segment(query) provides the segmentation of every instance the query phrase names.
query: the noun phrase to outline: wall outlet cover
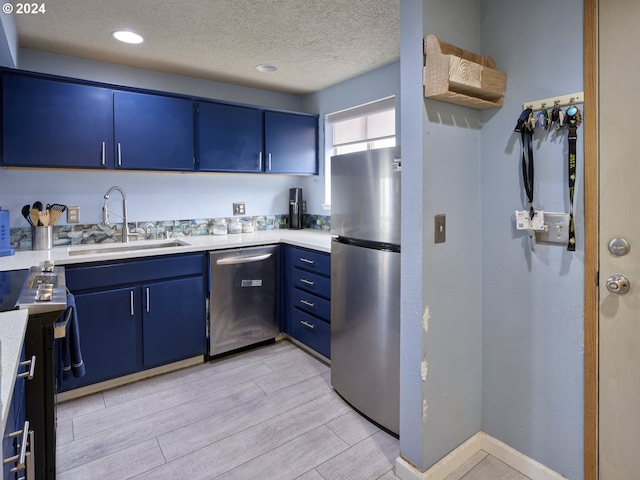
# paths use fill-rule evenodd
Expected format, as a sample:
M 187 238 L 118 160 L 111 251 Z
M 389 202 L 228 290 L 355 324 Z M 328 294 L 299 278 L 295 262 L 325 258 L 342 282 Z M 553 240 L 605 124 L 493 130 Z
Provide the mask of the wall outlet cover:
M 80 222 L 79 215 L 79 207 L 75 206 L 68 206 L 67 209 L 67 223 L 71 224 L 72 223 L 78 223 Z
M 240 216 L 245 215 L 245 203 L 243 202 L 234 202 L 233 205 L 233 215 L 238 215 Z

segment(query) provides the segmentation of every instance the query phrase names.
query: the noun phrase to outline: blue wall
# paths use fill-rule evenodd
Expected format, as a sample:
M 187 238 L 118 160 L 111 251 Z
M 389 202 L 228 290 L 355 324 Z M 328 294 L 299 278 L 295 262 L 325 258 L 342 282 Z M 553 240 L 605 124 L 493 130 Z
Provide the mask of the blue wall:
M 481 429 L 481 274 L 480 115 L 477 111 L 425 98 L 422 87 L 422 39 L 427 32 L 439 35 L 443 40 L 475 51 L 480 40 L 479 2 L 454 0 L 444 3 L 437 0 L 413 1 L 401 1 L 401 48 L 403 151 L 403 226 L 401 369 L 401 453 L 410 462 L 425 470 Z M 446 243 L 434 244 L 433 219 L 436 214 L 446 214 Z
M 401 61 L 403 176 L 403 226 L 401 376 L 401 455 L 424 471 L 480 429 L 570 479 L 583 478 L 583 267 L 582 138 L 579 142 L 575 213 L 578 241 L 576 252 L 567 252 L 565 247 L 539 245 L 535 254 L 530 253 L 525 233 L 516 231 L 514 211 L 523 208 L 524 195 L 520 177 L 519 138 L 513 131 L 524 102 L 583 91 L 582 0 L 521 2 L 510 0 L 401 0 Z M 422 98 L 422 35 L 436 34 L 444 41 L 476 53 L 491 56 L 508 76 L 504 108 L 481 112 Z M 566 135 L 538 132 L 535 140 L 537 205 L 548 211 L 568 212 Z M 447 214 L 447 243 L 433 245 L 433 214 Z
M 575 196 L 576 252 L 568 252 L 564 246 L 538 245 L 535 254 L 530 253 L 525 233 L 514 229 L 514 209 L 524 206 L 519 156 L 520 137 L 512 131 L 524 102 L 583 91 L 583 0 L 516 2 L 509 0 L 483 0 L 483 49 L 508 73 L 507 92 L 503 108 L 493 114 L 483 115 L 481 184 L 482 188 L 482 314 L 483 318 L 482 397 L 482 430 L 570 479 L 583 479 L 583 288 L 584 266 L 583 219 L 583 128 L 578 131 L 578 177 Z M 569 212 L 566 131 L 560 136 L 538 129 L 535 134 L 535 203 L 546 211 Z

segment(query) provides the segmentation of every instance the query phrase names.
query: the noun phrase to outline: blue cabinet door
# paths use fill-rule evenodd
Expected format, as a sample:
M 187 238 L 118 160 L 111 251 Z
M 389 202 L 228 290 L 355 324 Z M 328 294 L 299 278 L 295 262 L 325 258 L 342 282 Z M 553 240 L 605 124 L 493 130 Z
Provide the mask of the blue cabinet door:
M 143 303 L 143 362 L 144 368 L 149 368 L 204 354 L 206 350 L 206 321 L 204 283 L 202 276 L 170 280 L 142 285 Z
M 198 117 L 198 153 L 200 171 L 239 172 L 255 173 L 262 172 L 264 163 L 262 158 L 263 138 L 263 113 L 258 109 L 200 101 Z
M 266 165 L 265 172 L 270 173 L 299 174 L 318 174 L 318 117 L 316 116 L 294 114 L 282 112 L 266 111 L 264 115 Z
M 139 311 L 142 300 L 139 287 L 126 287 L 92 293 L 75 294 L 81 342 L 81 348 L 86 371 L 85 376 L 79 379 L 73 378 L 59 383 L 63 391 L 107 380 L 135 372 L 137 368 L 137 359 L 139 340 L 138 328 L 140 316 Z
M 193 102 L 188 99 L 168 97 L 157 95 L 131 92 L 115 91 L 113 100 L 115 139 L 115 157 L 116 169 L 189 171 L 194 169 L 194 151 Z
M 3 87 L 2 97 L 3 147 L 3 164 L 13 166 L 46 167 L 106 168 L 113 165 L 113 132 L 112 91 L 104 88 L 22 76 L 4 75 L 2 79 Z

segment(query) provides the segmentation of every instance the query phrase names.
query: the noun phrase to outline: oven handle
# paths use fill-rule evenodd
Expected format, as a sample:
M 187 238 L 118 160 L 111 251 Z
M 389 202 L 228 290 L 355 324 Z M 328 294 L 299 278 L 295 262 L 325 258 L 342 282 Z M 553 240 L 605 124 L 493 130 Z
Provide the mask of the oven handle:
M 64 313 L 62 320 L 54 322 L 54 339 L 60 339 L 66 337 L 67 329 L 72 313 L 73 313 L 71 308 L 67 308 Z
M 253 256 L 233 257 L 229 257 L 218 259 L 216 262 L 217 265 L 231 265 L 247 263 L 263 261 L 271 257 L 273 253 L 268 253 L 260 255 Z

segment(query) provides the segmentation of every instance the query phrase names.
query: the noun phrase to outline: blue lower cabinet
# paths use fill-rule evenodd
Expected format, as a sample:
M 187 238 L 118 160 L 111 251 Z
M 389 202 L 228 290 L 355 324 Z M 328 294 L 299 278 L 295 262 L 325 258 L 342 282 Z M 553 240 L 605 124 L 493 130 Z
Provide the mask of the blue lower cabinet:
M 205 301 L 185 301 L 184 299 L 205 298 L 202 277 L 191 277 L 143 285 L 143 291 L 144 305 L 142 318 L 143 336 L 143 363 L 145 368 L 149 368 L 175 361 L 203 354 L 206 348 L 206 338 L 205 325 L 197 319 L 205 319 Z
M 86 372 L 84 377 L 59 382 L 59 391 L 66 391 L 204 354 L 206 350 L 206 326 L 205 263 L 204 254 L 198 253 L 126 261 L 106 262 L 67 267 L 66 273 L 67 285 L 76 298 L 81 348 Z
M 298 340 L 324 356 L 330 359 L 330 324 L 313 316 L 307 314 L 298 310 L 294 310 L 292 317 L 291 335 Z
M 284 257 L 285 285 L 283 303 L 285 305 L 283 319 L 283 331 L 295 339 L 324 356 L 330 359 L 330 341 L 331 333 L 330 318 L 331 314 L 330 297 L 330 255 L 325 253 L 293 246 L 286 246 Z
M 131 286 L 109 290 L 75 295 L 83 359 L 86 373 L 82 378 L 72 378 L 60 381 L 60 386 L 63 391 L 107 380 L 135 372 L 137 368 L 138 324 L 138 315 L 135 308 L 136 301 L 140 299 L 139 287 Z

